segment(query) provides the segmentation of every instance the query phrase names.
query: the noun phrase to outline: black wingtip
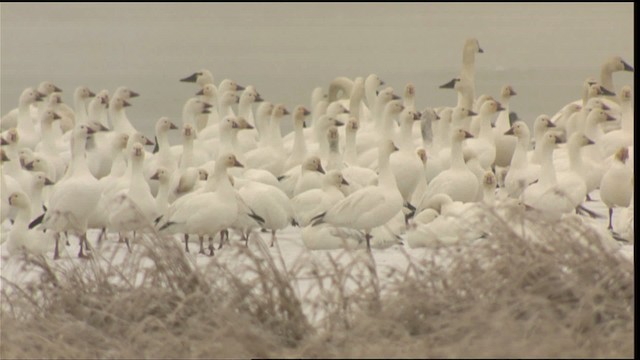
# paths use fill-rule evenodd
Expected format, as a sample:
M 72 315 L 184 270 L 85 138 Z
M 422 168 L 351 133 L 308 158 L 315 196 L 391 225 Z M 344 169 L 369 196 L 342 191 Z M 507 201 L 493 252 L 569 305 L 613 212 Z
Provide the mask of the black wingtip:
M 170 221 L 166 223 L 159 228 L 159 230 L 163 230 L 176 223 L 174 222 Z
M 318 215 L 317 215 L 310 219 L 310 224 L 311 222 L 313 227 L 314 226 L 324 223 L 324 219 L 323 219 L 326 213 L 327 212 L 324 212 Z
M 44 218 L 46 213 L 47 212 L 45 212 L 33 220 L 32 220 L 30 224 L 28 225 L 29 229 L 32 229 L 38 225 L 41 224 Z M 46 211 L 46 209 L 44 210 Z
M 154 154 L 158 152 L 159 150 L 159 148 L 157 136 L 155 136 L 154 135 L 155 143 L 152 153 Z
M 265 222 L 265 220 L 254 212 L 253 211 L 249 214 L 248 215 L 255 220 L 260 224 L 263 225 Z
M 277 179 L 278 181 L 282 181 L 286 176 L 287 175 L 280 175 L 282 176 L 278 176 Z

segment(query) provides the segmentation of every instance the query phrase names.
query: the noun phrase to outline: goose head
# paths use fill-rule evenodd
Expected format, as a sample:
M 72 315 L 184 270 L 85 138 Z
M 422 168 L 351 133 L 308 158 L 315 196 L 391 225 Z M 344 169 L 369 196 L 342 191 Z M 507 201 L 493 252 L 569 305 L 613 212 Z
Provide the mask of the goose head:
M 28 196 L 24 192 L 20 191 L 16 191 L 18 192 L 11 193 L 8 198 L 8 201 L 9 205 L 17 208 L 24 209 L 30 209 L 31 207 L 31 201 Z
M 21 106 L 28 105 L 35 103 L 37 101 L 41 101 L 44 97 L 45 95 L 32 88 L 27 88 L 22 92 L 20 97 L 19 102 Z
M 612 91 L 610 91 L 598 83 L 595 83 L 590 85 L 587 91 L 587 99 L 590 99 L 599 96 L 615 96 L 615 93 Z
M 301 168 L 303 172 L 308 171 L 318 172 L 324 174 L 325 174 L 325 172 L 321 164 L 321 159 L 317 156 L 311 156 L 307 158 L 306 158 L 304 162 L 302 164 Z
M 182 130 L 182 136 L 183 142 L 187 143 L 188 142 L 192 142 L 196 137 L 196 130 L 193 125 L 189 124 L 184 124 Z
M 409 83 L 405 86 L 404 93 L 404 98 L 407 99 L 413 99 L 415 96 L 415 85 L 411 83 Z
M 139 144 L 146 145 L 155 145 L 155 143 L 148 138 L 143 134 L 139 132 L 136 132 L 129 137 L 128 142 L 128 148 L 132 148 L 133 145 L 137 143 Z
M 158 167 L 156 171 L 150 178 L 152 180 L 157 180 L 162 184 L 167 184 L 170 179 L 170 175 L 169 170 L 163 167 Z
M 279 120 L 290 113 L 286 108 L 284 104 L 278 104 L 274 106 L 271 116 L 272 114 L 272 119 Z
M 157 122 L 155 128 L 156 134 L 160 134 L 165 133 L 170 130 L 175 130 L 179 128 L 172 122 L 171 122 L 169 118 L 164 116 L 159 118 Z
M 220 168 L 225 169 L 232 167 L 238 167 L 242 168 L 244 167 L 237 159 L 235 155 L 231 153 L 226 153 L 228 154 L 223 154 L 219 156 L 216 162 L 216 168 Z
M 189 82 L 196 83 L 202 87 L 205 85 L 214 83 L 213 75 L 209 70 L 203 69 L 197 72 L 196 72 L 191 75 L 184 78 L 180 79 L 181 82 Z
M 620 56 L 614 56 L 607 59 L 607 60 L 603 65 L 602 67 L 610 72 L 625 71 L 633 72 L 634 68 L 623 60 Z
M 488 99 L 483 103 L 481 107 L 480 106 L 479 114 L 484 116 L 488 116 L 497 113 L 495 112 L 503 111 L 504 109 L 500 103 L 494 100 L 490 99 Z
M 306 127 L 305 121 L 305 117 L 309 115 L 310 111 L 303 106 L 299 105 L 294 109 L 293 114 L 294 128 L 300 129 Z
M 52 125 L 53 121 L 61 119 L 61 117 L 50 108 L 52 107 L 49 107 L 42 113 L 41 118 L 41 122 L 45 124 Z
M 274 104 L 268 101 L 263 101 L 258 107 L 256 111 L 256 118 L 261 119 L 267 119 L 270 115 L 272 112 L 274 108 Z
M 443 211 L 448 205 L 454 203 L 450 196 L 444 193 L 440 193 L 434 195 L 427 200 L 422 207 L 424 209 L 430 209 L 434 210 L 440 214 L 442 214 Z
M 426 165 L 427 159 L 427 154 L 425 149 L 424 148 L 420 148 L 416 150 L 416 153 L 424 165 Z
M 26 165 L 32 162 L 34 159 L 35 154 L 34 153 L 30 148 L 24 147 L 26 148 L 21 148 L 18 152 L 18 157 L 20 164 L 23 168 L 26 168 Z
M 212 105 L 196 97 L 188 99 L 183 108 L 183 118 L 192 117 L 201 114 L 206 114 L 210 113 L 210 109 Z
M 338 102 L 332 102 L 327 108 L 326 114 L 330 116 L 336 116 L 340 114 L 345 114 L 350 113 L 348 109 Z
M 463 107 L 457 107 L 453 109 L 452 116 L 452 121 L 455 123 L 461 123 L 461 121 L 471 116 L 476 116 L 477 114 L 471 110 L 467 108 Z
M 198 173 L 198 179 L 202 181 L 206 181 L 208 178 L 208 174 L 207 170 L 202 168 L 199 168 L 197 169 Z
M 632 88 L 628 85 L 626 85 L 621 88 L 619 95 L 620 97 L 620 101 L 623 103 L 630 103 L 632 99 Z
M 404 108 L 401 112 L 399 116 L 399 121 L 402 127 L 402 125 L 404 125 L 410 127 L 413 122 L 419 120 L 420 120 L 421 116 L 420 112 L 415 111 Z
M 379 92 L 378 94 L 378 98 L 380 102 L 384 104 L 389 102 L 389 101 L 402 99 L 399 96 L 394 93 L 394 89 L 391 87 L 387 87 Z
M 52 107 L 62 103 L 63 102 L 61 93 L 52 93 L 49 97 L 48 106 L 52 106 Z
M 378 75 L 374 74 L 370 74 L 365 80 L 365 87 L 370 88 L 368 87 L 375 89 L 385 84 L 384 82 Z
M 349 184 L 344 178 L 340 170 L 332 170 L 328 172 L 327 172 L 323 178 L 323 184 L 336 187 L 337 188 L 341 188 L 342 185 L 348 186 Z
M 390 116 L 395 116 L 399 114 L 403 111 L 405 107 L 404 106 L 400 100 L 392 100 L 387 103 L 385 107 L 385 114 L 389 115 Z
M 244 117 L 240 116 L 236 118 L 236 121 L 238 125 L 239 130 L 245 130 L 254 129 L 254 128 Z
M 118 96 L 121 97 L 126 100 L 136 97 L 140 96 L 137 92 L 133 91 L 128 88 L 124 86 L 121 86 L 116 89 L 113 95 L 114 97 Z
M 497 180 L 495 174 L 490 169 L 483 174 L 482 181 L 483 187 L 489 189 L 495 189 L 497 185 Z
M 110 102 L 108 90 L 104 89 L 103 89 L 96 94 L 94 98 L 90 101 L 89 106 L 89 111 L 97 111 L 101 109 L 107 109 L 109 106 Z
M 4 162 L 9 161 L 11 160 L 8 158 L 4 149 L 0 148 L 0 162 Z
M 354 133 L 358 131 L 359 127 L 359 122 L 358 118 L 354 117 L 350 117 L 350 118 L 346 126 L 345 131 L 348 133 Z
M 524 139 L 527 144 L 530 138 L 530 131 L 526 123 L 522 121 L 516 121 L 506 133 L 505 131 L 505 135 L 513 135 L 517 137 L 519 139 Z
M 145 153 L 143 145 L 139 143 L 134 143 L 131 149 L 131 161 L 136 164 L 140 164 L 144 161 L 145 155 Z
M 555 148 L 556 145 L 562 143 L 562 141 L 560 137 L 552 131 L 547 131 L 543 136 L 541 140 L 541 145 L 543 150 L 549 151 L 551 149 Z
M 534 121 L 533 127 L 534 129 L 534 134 L 542 134 L 546 132 L 549 128 L 553 128 L 556 127 L 551 120 L 548 115 L 544 114 L 540 114 Z
M 84 86 L 79 86 L 75 89 L 74 94 L 74 99 L 83 100 L 85 100 L 94 97 L 96 94 L 91 91 L 88 87 Z
M 327 100 L 328 96 L 324 91 L 322 87 L 315 87 L 311 94 L 311 105 L 313 109 L 317 103 L 322 100 Z
M 327 136 L 328 144 L 329 142 L 331 148 L 337 147 L 339 142 L 339 135 L 337 127 L 331 125 L 327 131 Z
M 220 104 L 224 106 L 229 106 L 240 103 L 239 102 L 239 96 L 234 92 L 236 91 L 224 91 L 226 92 L 222 92 L 222 96 L 220 100 Z
M 567 117 L 581 110 L 582 108 L 582 106 L 578 104 L 574 103 L 572 103 L 568 105 L 563 109 L 563 116 Z
M 109 104 L 110 108 L 115 111 L 119 111 L 126 107 L 128 107 L 132 105 L 123 98 L 124 97 L 114 95 L 111 100 Z
M 218 91 L 217 90 L 214 84 L 206 84 L 198 91 L 197 91 L 195 95 L 202 96 L 204 96 L 208 101 L 212 101 L 212 102 L 216 100 Z
M 238 84 L 233 80 L 227 79 L 225 79 L 219 84 L 218 89 L 221 93 L 223 93 L 227 91 L 232 91 L 232 92 L 244 90 L 246 88 Z
M 5 141 L 6 145 L 12 145 L 17 144 L 20 138 L 19 135 L 17 128 L 13 127 L 6 131 L 5 136 L 3 139 Z
M 260 102 L 264 100 L 256 90 L 254 86 L 249 85 L 245 89 L 241 94 L 239 102 L 242 103 L 246 102 L 250 104 L 256 102 Z
M 501 98 L 506 100 L 507 99 L 511 99 L 509 98 L 518 94 L 516 93 L 511 85 L 506 85 L 502 87 L 501 94 Z
M 126 148 L 129 142 L 129 135 L 125 133 L 117 133 L 114 139 L 113 144 L 113 150 L 122 150 Z
M 624 164 L 625 164 L 629 157 L 629 151 L 627 147 L 621 147 L 615 154 L 614 156 L 615 160 L 616 160 Z
M 230 116 L 226 116 L 220 123 L 220 127 L 221 131 L 226 131 L 227 133 L 234 129 L 238 130 L 240 127 L 236 117 Z
M 599 123 L 607 121 L 614 121 L 617 119 L 616 118 L 607 113 L 604 109 L 593 108 L 589 113 L 587 116 L 587 122 Z
M 467 139 L 475 137 L 472 134 L 465 130 L 461 128 L 457 128 L 453 130 L 452 135 L 452 141 L 455 142 L 461 142 Z
M 37 90 L 40 93 L 45 95 L 49 95 L 56 92 L 62 92 L 62 89 L 59 88 L 55 85 L 49 81 L 43 81 L 38 85 Z
M 32 189 L 36 190 L 40 190 L 45 186 L 53 185 L 55 183 L 48 178 L 47 178 L 44 172 L 36 172 L 33 174 L 32 185 Z
M 570 147 L 580 148 L 581 147 L 594 144 L 594 141 L 593 141 L 586 136 L 581 132 L 577 131 L 570 136 L 567 143 Z
M 478 53 L 484 53 L 483 49 L 480 47 L 479 42 L 476 38 L 470 38 L 465 41 L 464 48 L 464 52 L 473 54 Z

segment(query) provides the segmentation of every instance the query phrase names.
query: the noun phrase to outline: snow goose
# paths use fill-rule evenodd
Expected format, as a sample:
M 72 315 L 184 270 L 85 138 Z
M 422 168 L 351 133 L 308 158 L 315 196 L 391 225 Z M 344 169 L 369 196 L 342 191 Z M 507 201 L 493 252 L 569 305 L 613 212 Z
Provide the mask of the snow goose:
M 496 149 L 493 131 L 491 125 L 491 117 L 497 112 L 505 110 L 496 100 L 486 100 L 479 110 L 478 117 L 480 121 L 480 131 L 478 137 L 468 140 L 463 148 L 463 152 L 474 152 L 484 170 L 491 168 L 495 160 L 496 153 Z
M 178 198 L 192 191 L 196 187 L 199 176 L 198 170 L 194 160 L 194 140 L 196 135 L 195 126 L 187 123 L 183 127 L 182 132 L 183 146 L 183 150 L 180 158 L 178 167 L 172 176 L 170 189 L 169 201 L 172 202 Z
M 342 173 L 344 177 L 350 184 L 346 189 L 353 189 L 354 191 L 362 187 L 370 185 L 377 181 L 378 175 L 374 170 L 364 167 L 358 166 L 356 142 L 356 137 L 359 127 L 359 122 L 357 118 L 352 117 L 347 124 L 345 128 L 346 137 L 345 152 L 344 150 Z
M 266 145 L 257 148 L 246 153 L 245 156 L 247 167 L 255 169 L 261 169 L 269 171 L 275 176 L 280 176 L 283 171 L 286 158 L 286 154 L 283 147 L 280 125 L 281 119 L 290 113 L 283 104 L 277 104 L 273 109 L 267 136 Z
M 217 123 L 219 119 L 217 106 L 218 102 L 218 92 L 214 84 L 205 84 L 197 93 L 196 91 L 196 96 L 202 101 L 213 106 L 210 110 L 210 113 L 206 114 L 200 114 L 196 115 L 195 122 L 196 128 L 199 133 L 201 133 L 211 124 Z
M 152 195 L 150 188 L 143 174 L 143 166 L 145 154 L 143 145 L 137 143 L 133 145 L 130 156 L 131 166 L 131 174 L 128 188 L 116 192 L 111 198 L 107 208 L 109 216 L 108 227 L 110 230 L 118 232 L 125 242 L 130 251 L 130 245 L 129 238 L 126 233 L 133 232 L 132 242 L 134 240 L 136 232 L 148 232 L 151 227 L 152 222 L 159 215 L 155 200 Z
M 606 94 L 606 90 L 598 84 L 587 79 L 585 82 L 585 88 L 583 91 L 581 110 L 570 116 L 566 122 L 565 131 L 567 139 L 573 132 L 580 131 L 584 131 L 587 116 L 591 109 L 595 108 L 599 108 L 607 111 L 611 109 L 600 96 Z
M 50 109 L 46 109 L 41 116 L 41 130 L 42 140 L 36 148 L 36 153 L 45 158 L 50 165 L 50 171 L 47 175 L 51 180 L 56 181 L 64 175 L 66 165 L 64 160 L 59 154 L 59 144 L 53 132 L 53 128 L 52 126 L 55 120 L 59 120 L 61 117 Z
M 73 136 L 71 140 L 72 152 L 72 161 L 65 175 L 52 189 L 49 200 L 49 206 L 42 221 L 43 227 L 54 232 L 56 240 L 56 246 L 53 259 L 59 258 L 58 245 L 59 233 L 64 232 L 74 234 L 80 238 L 78 257 L 85 257 L 82 244 L 88 244 L 86 238 L 87 222 L 100 197 L 100 191 L 98 181 L 90 172 L 86 164 L 85 148 L 87 136 L 94 131 L 86 125 L 79 125 L 73 131 Z
M 84 86 L 79 86 L 75 89 L 73 98 L 74 100 L 74 109 L 72 114 L 67 114 L 68 118 L 72 115 L 74 127 L 77 122 L 82 123 L 87 123 L 88 111 L 88 106 L 89 102 L 96 94 L 91 91 L 88 87 Z
M 475 57 L 477 53 L 484 53 L 483 49 L 481 48 L 477 39 L 475 38 L 470 38 L 465 41 L 463 48 L 461 76 L 466 78 L 470 80 L 473 87 L 473 91 L 475 91 Z
M 499 112 L 493 129 L 495 146 L 496 150 L 495 165 L 501 167 L 508 167 L 516 147 L 516 138 L 503 134 L 510 129 L 511 123 L 509 119 L 510 111 L 509 105 L 511 97 L 517 95 L 511 85 L 506 85 L 502 88 L 500 102 L 505 111 Z
M 547 132 L 542 138 L 538 145 L 541 149 L 541 168 L 539 181 L 527 187 L 522 194 L 522 200 L 525 204 L 541 211 L 544 216 L 551 220 L 556 220 L 561 218 L 562 214 L 570 213 L 575 211 L 576 205 L 571 196 L 564 187 L 559 186 L 556 172 L 553 161 L 553 152 L 556 145 L 560 140 L 553 132 Z
M 359 189 L 342 200 L 326 211 L 314 217 L 312 221 L 316 225 L 323 222 L 337 226 L 350 228 L 364 231 L 368 251 L 371 251 L 371 235 L 372 229 L 383 225 L 400 213 L 403 207 L 403 198 L 398 190 L 395 178 L 389 166 L 389 156 L 397 149 L 391 140 L 380 140 L 378 162 L 380 175 L 377 186 L 370 186 Z
M 379 149 L 371 146 L 383 140 L 393 139 L 396 133 L 395 128 L 396 127 L 394 119 L 405 109 L 400 100 L 391 100 L 386 103 L 383 119 L 375 130 L 358 137 L 363 138 L 357 145 L 357 150 L 359 154 L 358 159 L 358 163 L 362 166 L 371 168 L 375 168 L 375 162 L 378 155 Z M 366 144 L 367 146 L 360 147 L 361 144 Z
M 629 156 L 629 151 L 627 147 L 622 147 L 614 154 L 614 161 L 610 168 L 603 174 L 600 186 L 600 197 L 603 203 L 608 207 L 609 213 L 609 222 L 608 229 L 613 231 L 612 220 L 614 207 L 629 207 L 633 189 L 633 170 L 626 162 Z
M 178 127 L 166 117 L 162 117 L 157 120 L 155 127 L 156 137 L 155 147 L 154 152 L 150 159 L 144 163 L 144 168 L 145 178 L 149 179 L 151 175 L 155 174 L 158 168 L 161 167 L 165 168 L 168 172 L 173 173 L 178 166 L 177 158 L 171 153 L 169 139 L 169 130 L 178 130 Z M 157 186 L 151 184 L 152 193 L 157 193 Z
M 628 206 L 623 208 L 618 214 L 613 224 L 613 227 L 621 238 L 629 242 L 633 243 L 635 242 L 634 231 L 634 193 L 635 195 L 633 180 L 634 182 L 633 176 L 631 179 L 631 198 Z
M 188 243 L 188 234 L 195 234 L 199 236 L 200 242 L 200 253 L 204 253 L 203 243 L 204 237 L 208 236 L 210 240 L 209 249 L 209 255 L 213 256 L 214 252 L 212 240 L 219 232 L 230 227 L 238 216 L 238 206 L 235 193 L 228 177 L 227 169 L 231 167 L 243 167 L 233 154 L 223 154 L 216 160 L 214 172 L 207 180 L 206 186 L 201 193 L 186 196 L 178 200 L 169 207 L 167 215 L 162 218 L 161 230 L 167 229 L 173 233 L 185 233 L 185 251 L 189 252 Z
M 413 193 L 418 183 L 420 178 L 424 176 L 423 164 L 415 151 L 416 150 L 412 140 L 412 131 L 414 122 L 420 120 L 421 114 L 413 110 L 409 110 L 405 108 L 399 116 L 400 124 L 400 132 L 399 137 L 395 143 L 398 144 L 399 151 L 395 152 L 390 156 L 389 163 L 390 168 L 394 175 L 396 183 L 405 203 L 403 204 L 410 204 Z
M 3 165 L 0 169 L 0 209 L 1 215 L 0 220 L 0 224 L 4 222 L 7 218 L 14 219 L 16 214 L 10 214 L 10 206 L 8 203 L 8 199 L 7 195 L 18 191 L 22 191 L 22 187 L 13 177 L 5 175 L 4 166 L 4 163 L 11 161 L 7 156 L 5 152 L 4 148 L 0 148 L 0 164 Z
M 214 84 L 214 79 L 212 74 L 209 70 L 203 69 L 199 70 L 201 71 L 196 72 L 189 76 L 184 78 L 180 79 L 180 82 L 184 82 L 195 83 L 201 87 L 203 87 L 208 84 Z
M 516 121 L 510 129 L 504 135 L 514 135 L 517 140 L 516 148 L 513 153 L 509 168 L 504 181 L 504 186 L 508 195 L 514 198 L 518 198 L 526 187 L 536 181 L 540 174 L 540 164 L 529 164 L 527 153 L 530 143 L 530 130 L 524 121 Z
M 474 93 L 473 86 L 471 82 L 468 78 L 462 77 L 458 77 L 438 87 L 444 89 L 452 89 L 456 90 L 457 94 L 457 103 L 456 107 L 460 108 L 464 108 L 472 110 L 474 101 Z M 463 125 L 467 131 L 470 129 L 470 124 L 471 120 L 470 119 L 463 124 Z
M 347 98 L 351 93 L 354 85 L 354 81 L 344 76 L 340 76 L 335 78 L 330 82 L 328 90 L 328 102 L 331 103 L 338 100 L 342 98 Z M 338 97 L 339 94 L 342 97 Z
M 5 151 L 5 155 L 9 160 L 3 164 L 3 174 L 16 180 L 20 187 L 20 190 L 24 192 L 28 192 L 28 185 L 31 181 L 31 176 L 28 171 L 23 168 L 20 161 L 19 148 L 20 134 L 16 128 L 10 128 L 6 133 L 3 139 L 7 145 L 4 147 Z
M 26 193 L 20 192 L 15 192 L 8 195 L 8 204 L 17 210 L 14 224 L 8 234 L 6 244 L 6 249 L 9 254 L 12 255 L 25 251 L 32 254 L 39 255 L 44 253 L 48 250 L 46 234 L 40 231 L 29 229 L 29 224 L 31 220 L 31 201 Z
M 534 150 L 529 152 L 528 155 L 529 161 L 534 164 L 541 164 L 542 156 L 543 151 L 541 146 L 539 146 L 540 143 L 545 136 L 548 130 L 556 127 L 549 117 L 549 116 L 545 114 L 540 114 L 534 121 L 533 126 L 534 146 Z
M 579 133 L 574 133 L 569 139 L 567 143 L 567 148 L 569 160 L 569 167 L 568 171 L 561 171 L 557 173 L 558 188 L 562 190 L 574 205 L 574 208 L 578 208 L 586 198 L 589 191 L 584 174 L 584 168 L 581 151 L 582 147 L 593 143 L 590 139 Z
M 375 105 L 377 97 L 377 91 L 378 87 L 384 85 L 384 81 L 380 79 L 379 75 L 371 74 L 366 77 L 364 85 L 365 91 L 365 96 L 367 104 L 369 111 L 372 111 Z M 362 119 L 366 121 L 372 120 L 368 118 Z M 356 116 L 359 114 L 355 114 Z
M 150 178 L 150 180 L 158 180 L 157 193 L 155 198 L 156 208 L 158 213 L 162 215 L 166 214 L 169 207 L 169 203 L 168 199 L 171 174 L 168 169 L 163 167 L 159 166 L 154 174 Z
M 471 172 L 465 163 L 463 156 L 462 143 L 465 139 L 472 138 L 471 134 L 461 128 L 455 128 L 451 137 L 452 141 L 451 150 L 451 163 L 450 168 L 441 172 L 430 181 L 424 196 L 427 199 L 437 194 L 442 193 L 448 194 L 453 200 L 465 202 L 475 201 L 477 194 L 479 184 L 477 179 L 473 172 Z
M 584 148 L 583 152 L 592 161 L 601 162 L 605 157 L 603 140 L 605 135 L 601 125 L 606 122 L 615 121 L 615 118 L 608 113 L 601 109 L 594 108 L 587 114 L 586 121 L 584 128 L 584 134 L 595 143 Z
M 620 92 L 621 125 L 621 129 L 608 132 L 608 133 L 601 137 L 600 141 L 604 157 L 608 157 L 612 155 L 621 147 L 633 146 L 634 140 L 634 112 L 633 105 L 632 90 L 630 86 L 623 86 Z
M 322 87 L 319 86 L 314 88 L 311 93 L 310 100 L 310 110 L 314 110 L 319 102 L 323 100 L 327 100 L 328 96 L 324 91 Z
M 627 63 L 619 56 L 614 56 L 609 58 L 603 63 L 601 67 L 600 78 L 600 82 L 603 87 L 608 90 L 612 92 L 616 91 L 615 87 L 613 83 L 613 73 L 616 72 L 623 71 L 634 72 L 634 68 Z
M 108 109 L 109 115 L 114 131 L 120 133 L 124 133 L 130 135 L 130 136 L 136 132 L 137 132 L 136 128 L 131 124 L 125 112 L 125 108 L 132 105 L 121 96 L 117 96 L 114 94 L 110 101 Z
M 20 132 L 19 147 L 28 147 L 34 150 L 36 145 L 40 142 L 40 134 L 36 132 L 35 126 L 30 113 L 30 105 L 43 100 L 44 95 L 31 88 L 27 88 L 22 93 L 19 99 L 19 103 L 17 119 L 17 130 Z
M 252 108 L 252 104 L 262 102 L 264 100 L 257 91 L 254 86 L 248 85 L 240 96 L 238 107 L 238 118 L 244 118 L 251 127 L 251 131 L 244 131 L 239 134 L 239 144 L 243 152 L 253 149 L 257 146 L 257 130 L 252 130 L 255 123 L 255 119 Z
M 322 187 L 305 191 L 292 198 L 291 202 L 294 210 L 296 223 L 301 227 L 305 227 L 309 224 L 312 217 L 323 212 L 328 210 L 332 206 L 344 198 L 344 194 L 340 189 L 342 185 L 349 185 L 339 170 L 331 170 L 324 175 L 322 179 Z
M 264 147 L 268 144 L 269 136 L 269 126 L 271 113 L 273 112 L 274 106 L 271 102 L 263 101 L 258 107 L 256 111 L 255 123 L 255 127 L 258 135 L 258 142 L 257 147 Z
M 236 117 L 231 111 L 231 105 L 238 102 L 239 98 L 234 92 L 228 91 L 218 98 L 218 104 L 215 105 L 215 108 L 211 108 L 213 105 L 194 98 L 187 101 L 183 109 L 183 123 L 195 123 L 195 115 L 202 112 L 197 109 L 198 104 L 203 103 L 208 105 L 203 113 L 209 114 L 209 119 L 206 127 L 199 133 L 199 137 L 203 140 L 215 138 L 219 136 L 219 123 L 228 116 Z
M 324 170 L 321 164 L 321 159 L 317 156 L 313 155 L 306 158 L 301 165 L 293 168 L 278 178 L 280 189 L 290 198 L 291 198 L 300 193 L 310 189 L 321 187 L 321 180 Z
M 285 163 L 284 170 L 289 170 L 298 165 L 300 165 L 307 155 L 307 151 L 306 140 L 303 131 L 305 127 L 305 117 L 311 113 L 305 107 L 300 105 L 295 108 L 292 116 L 294 123 L 294 137 L 293 144 L 290 150 L 290 154 Z

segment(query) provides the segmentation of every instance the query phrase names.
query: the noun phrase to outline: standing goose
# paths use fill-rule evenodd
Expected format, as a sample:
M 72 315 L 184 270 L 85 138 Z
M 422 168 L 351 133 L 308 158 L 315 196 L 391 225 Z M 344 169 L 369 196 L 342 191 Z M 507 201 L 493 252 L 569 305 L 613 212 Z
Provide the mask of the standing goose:
M 15 192 L 7 195 L 6 194 L 8 203 L 11 207 L 17 210 L 15 220 L 10 231 L 7 235 L 6 248 L 10 255 L 16 254 L 25 251 L 37 255 L 45 253 L 48 249 L 46 236 L 43 232 L 31 229 L 28 227 L 31 220 L 31 200 L 24 192 Z
M 410 204 L 412 196 L 421 177 L 424 177 L 423 164 L 416 152 L 413 142 L 412 131 L 414 122 L 420 120 L 421 114 L 413 110 L 408 110 L 405 108 L 399 117 L 400 123 L 400 135 L 395 143 L 398 144 L 399 151 L 395 152 L 390 156 L 389 163 L 391 170 L 394 174 L 396 183 L 405 203 L 403 204 Z
M 508 195 L 514 198 L 518 198 L 524 189 L 538 179 L 540 174 L 540 164 L 530 164 L 527 155 L 530 143 L 530 132 L 528 127 L 524 121 L 516 121 L 510 129 L 504 135 L 514 135 L 517 140 L 517 144 L 510 162 L 510 166 L 505 178 L 505 188 Z
M 71 140 L 72 154 L 72 161 L 65 175 L 53 188 L 49 200 L 49 207 L 42 221 L 43 227 L 55 233 L 56 243 L 54 254 L 54 259 L 59 258 L 58 243 L 60 232 L 66 232 L 79 236 L 79 248 L 78 257 L 86 257 L 83 250 L 83 245 L 88 243 L 86 239 L 87 222 L 100 197 L 100 191 L 98 181 L 91 173 L 87 165 L 85 148 L 87 136 L 93 133 L 92 129 L 85 125 L 79 125 L 73 131 L 73 136 Z
M 378 185 L 361 188 L 348 196 L 323 213 L 316 216 L 312 219 L 315 225 L 324 222 L 340 227 L 346 227 L 364 231 L 368 251 L 371 251 L 371 231 L 375 228 L 385 224 L 401 212 L 403 205 L 403 198 L 398 190 L 395 178 L 389 166 L 389 156 L 397 149 L 391 140 L 380 140 L 378 162 L 380 175 Z
M 629 157 L 629 151 L 626 147 L 622 147 L 616 153 L 614 157 L 614 161 L 610 168 L 603 175 L 600 186 L 600 196 L 602 201 L 608 207 L 609 213 L 609 222 L 608 229 L 613 231 L 612 220 L 614 207 L 628 207 L 633 193 L 633 169 L 625 163 Z
M 509 105 L 511 97 L 517 95 L 511 85 L 506 85 L 502 88 L 500 102 L 504 110 L 499 113 L 495 123 L 495 127 L 493 128 L 495 145 L 496 150 L 495 165 L 501 167 L 508 167 L 516 147 L 516 138 L 503 134 L 511 128 L 510 115 L 510 109 Z
M 496 155 L 496 149 L 494 135 L 491 125 L 491 117 L 497 112 L 503 111 L 504 109 L 501 104 L 494 100 L 489 100 L 484 102 L 479 111 L 478 117 L 480 121 L 480 130 L 478 138 L 474 138 L 467 141 L 464 148 L 464 152 L 474 152 L 479 161 L 481 166 L 486 170 L 492 167 L 494 163 Z

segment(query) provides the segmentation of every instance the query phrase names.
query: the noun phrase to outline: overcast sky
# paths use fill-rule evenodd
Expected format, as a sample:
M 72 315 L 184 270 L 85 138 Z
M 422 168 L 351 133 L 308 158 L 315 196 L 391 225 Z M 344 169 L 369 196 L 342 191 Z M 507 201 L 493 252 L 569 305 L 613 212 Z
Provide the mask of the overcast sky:
M 567 101 L 578 97 L 582 80 L 589 75 L 598 76 L 601 63 L 610 55 L 619 55 L 634 65 L 633 3 L 541 3 L 537 4 L 393 3 L 283 3 L 261 4 L 239 3 L 119 3 L 115 4 L 61 3 L 1 3 L 1 113 L 17 106 L 18 95 L 26 87 L 48 79 L 65 90 L 65 101 L 71 103 L 73 88 L 82 84 L 96 90 L 126 85 L 142 94 L 128 112 L 149 124 L 162 115 L 179 118 L 183 102 L 197 90 L 192 84 L 179 83 L 178 79 L 202 68 L 211 69 L 217 82 L 229 77 L 244 85 L 253 84 L 267 100 L 294 106 L 299 103 L 308 104 L 310 91 L 316 86 L 325 86 L 336 76 L 364 76 L 375 72 L 399 92 L 409 80 L 416 85 L 419 106 L 452 105 L 456 95 L 438 90 L 437 86 L 455 76 L 460 68 L 462 45 L 467 37 L 476 37 L 485 51 L 477 60 L 478 90 L 491 83 L 490 91 L 496 96 L 500 86 L 491 82 L 497 72 L 539 71 L 538 76 L 548 70 L 550 79 L 557 80 L 559 70 L 566 69 L 567 82 L 576 83 L 576 94 L 567 94 Z M 632 75 L 614 75 L 616 87 L 633 83 Z M 518 101 L 526 102 L 526 92 Z

